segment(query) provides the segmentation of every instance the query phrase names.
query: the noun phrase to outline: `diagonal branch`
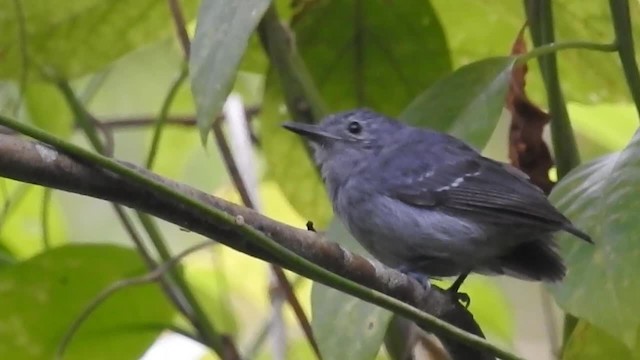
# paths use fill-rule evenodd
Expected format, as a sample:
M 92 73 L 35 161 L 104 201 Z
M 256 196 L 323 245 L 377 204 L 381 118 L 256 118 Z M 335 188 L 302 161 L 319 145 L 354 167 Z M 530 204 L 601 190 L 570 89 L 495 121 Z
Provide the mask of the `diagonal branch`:
M 212 239 L 247 254 L 282 266 L 309 278 L 390 310 L 415 322 L 418 326 L 439 336 L 455 358 L 491 359 L 490 354 L 506 359 L 518 359 L 518 357 L 482 339 L 482 332 L 469 312 L 444 291 L 434 286 L 427 290 L 403 274 L 349 252 L 315 233 L 291 227 L 268 218 L 252 210 L 233 204 L 190 187 L 161 177 L 135 165 L 117 161 L 97 155 L 51 137 L 40 131 L 0 116 L 1 124 L 55 145 L 62 150 L 57 150 L 48 145 L 0 134 L 0 176 L 63 190 L 122 204 L 145 212 Z

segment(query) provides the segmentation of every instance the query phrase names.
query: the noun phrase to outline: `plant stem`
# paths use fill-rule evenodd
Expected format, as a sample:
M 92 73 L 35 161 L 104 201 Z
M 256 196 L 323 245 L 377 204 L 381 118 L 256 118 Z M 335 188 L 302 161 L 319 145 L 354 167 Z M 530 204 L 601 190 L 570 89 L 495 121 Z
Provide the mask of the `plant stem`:
M 259 36 L 263 47 L 268 55 L 271 64 L 274 68 L 279 78 L 289 113 L 295 121 L 307 123 L 314 123 L 326 114 L 326 107 L 304 63 L 295 48 L 293 37 L 282 24 L 278 16 L 273 3 L 267 10 L 258 27 Z
M 105 153 L 105 147 L 98 135 L 95 125 L 95 121 L 91 115 L 87 111 L 77 97 L 68 82 L 63 80 L 57 82 L 57 85 L 71 109 L 74 115 L 76 124 L 82 129 L 93 147 L 100 153 Z
M 550 124 L 556 164 L 558 172 L 558 178 L 561 178 L 580 163 L 580 157 L 559 81 L 556 57 L 553 51 L 546 53 L 547 49 L 539 50 L 544 54 L 538 57 L 545 86 L 552 120 Z M 548 46 L 553 46 L 554 38 L 554 30 L 551 0 L 525 0 L 527 15 L 535 47 Z M 598 45 L 594 47 L 601 51 L 608 50 L 607 46 Z M 581 46 L 586 45 L 582 42 Z
M 612 19 L 615 35 L 615 41 L 617 45 L 618 54 L 620 59 L 627 83 L 638 113 L 640 116 L 640 74 L 638 70 L 635 58 L 635 52 L 633 38 L 632 27 L 629 10 L 629 4 L 628 0 L 610 0 L 609 2 L 612 15 Z
M 302 275 L 364 300 L 392 311 L 413 321 L 420 327 L 470 346 L 506 360 L 520 359 L 518 356 L 480 337 L 467 332 L 419 309 L 393 297 L 360 284 L 336 274 L 300 256 L 291 250 L 281 245 L 263 232 L 245 223 L 243 219 L 234 217 L 230 214 L 201 202 L 122 164 L 111 158 L 94 153 L 76 145 L 60 139 L 32 126 L 19 122 L 0 114 L 0 124 L 51 146 L 82 161 L 104 169 L 132 183 L 143 186 L 168 200 L 177 202 L 190 211 L 196 211 L 241 237 L 243 241 L 267 252 L 273 260 Z
M 552 120 L 550 124 L 557 171 L 559 180 L 563 177 L 572 169 L 579 165 L 580 160 L 576 142 L 564 100 L 559 81 L 555 52 L 549 52 L 537 58 L 539 62 L 546 90 Z M 545 53 L 544 46 L 552 46 L 554 41 L 554 31 L 552 5 L 550 0 L 525 0 L 525 5 L 532 38 L 535 46 L 543 48 L 539 53 Z M 576 319 L 569 313 L 565 314 L 563 345 L 566 343 L 575 326 Z M 608 51 L 610 47 L 600 45 L 595 47 L 590 44 L 591 50 Z
M 146 160 L 146 167 L 150 169 L 152 168 L 157 154 L 163 128 L 167 122 L 168 117 L 171 106 L 180 88 L 188 76 L 188 67 L 184 65 L 180 73 L 171 86 L 164 100 L 158 117 L 155 124 L 151 147 Z
M 183 275 L 172 268 L 167 279 L 161 278 L 162 284 L 168 296 L 176 306 L 192 323 L 200 333 L 199 335 L 219 354 L 223 353 L 224 345 L 222 340 L 207 317 L 205 312 L 197 301 Z M 58 85 L 72 109 L 76 121 L 86 134 L 94 148 L 99 152 L 104 152 L 106 148 L 99 139 L 96 130 L 97 121 L 87 110 L 75 94 L 67 82 L 61 81 Z M 152 219 L 147 215 L 137 211 L 138 217 L 163 261 L 168 261 L 171 257 L 165 242 Z M 129 218 L 120 206 L 114 204 L 114 207 L 126 229 L 134 228 Z M 141 240 L 131 236 L 143 258 L 151 259 Z M 170 101 L 174 97 L 168 96 Z M 186 299 L 187 304 L 183 303 Z
M 616 43 L 611 43 L 607 44 L 603 43 L 596 43 L 585 41 L 568 41 L 566 42 L 549 43 L 539 46 L 524 54 L 518 57 L 517 61 L 521 63 L 526 62 L 534 58 L 538 58 L 542 56 L 565 50 L 577 49 L 590 50 L 604 52 L 613 52 L 617 50 Z

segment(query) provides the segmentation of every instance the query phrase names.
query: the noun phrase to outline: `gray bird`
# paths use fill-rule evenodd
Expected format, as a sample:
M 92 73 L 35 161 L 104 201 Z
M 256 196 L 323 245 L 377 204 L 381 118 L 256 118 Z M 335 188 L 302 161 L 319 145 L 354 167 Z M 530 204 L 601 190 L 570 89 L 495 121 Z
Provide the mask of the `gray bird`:
M 512 166 L 484 157 L 467 144 L 449 135 L 403 124 L 393 119 L 366 109 L 358 109 L 329 116 L 318 125 L 284 123 L 285 128 L 305 137 L 310 142 L 335 212 L 356 240 L 381 262 L 409 274 L 420 274 L 434 278 L 460 276 L 450 290 L 457 291 L 469 272 L 493 275 L 502 274 L 533 281 L 560 281 L 567 271 L 553 241 L 554 233 L 564 230 L 588 242 L 590 237 L 578 229 L 549 202 L 541 190 L 529 182 L 528 176 Z

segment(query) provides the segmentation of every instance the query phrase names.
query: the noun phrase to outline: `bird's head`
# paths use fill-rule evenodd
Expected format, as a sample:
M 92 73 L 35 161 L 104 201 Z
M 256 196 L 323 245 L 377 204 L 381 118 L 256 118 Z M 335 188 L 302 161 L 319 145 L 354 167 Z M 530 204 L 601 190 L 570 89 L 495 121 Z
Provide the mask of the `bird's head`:
M 291 122 L 283 124 L 285 128 L 306 138 L 312 145 L 316 162 L 321 166 L 329 165 L 354 166 L 369 159 L 392 141 L 393 135 L 405 127 L 399 122 L 367 109 L 357 109 L 332 115 L 325 118 L 318 124 L 306 124 Z

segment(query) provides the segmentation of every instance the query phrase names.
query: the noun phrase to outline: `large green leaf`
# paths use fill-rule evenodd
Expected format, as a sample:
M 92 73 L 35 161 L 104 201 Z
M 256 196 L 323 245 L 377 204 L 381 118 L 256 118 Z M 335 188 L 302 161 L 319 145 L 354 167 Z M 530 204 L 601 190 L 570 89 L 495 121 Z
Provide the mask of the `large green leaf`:
M 572 333 L 567 344 L 565 345 L 562 356 L 562 360 L 597 360 L 608 359 L 625 360 L 640 359 L 640 354 L 637 350 L 633 352 L 618 339 L 608 334 L 604 331 L 584 321 L 580 321 Z
M 0 9 L 4 9 L 0 21 L 0 51 L 2 62 L 0 69 L 0 78 L 20 79 L 24 71 L 23 54 L 27 57 L 28 68 L 31 75 L 39 75 L 43 72 L 64 78 L 72 78 L 98 70 L 124 54 L 142 45 L 174 32 L 168 7 L 166 2 L 154 0 L 80 0 L 50 1 L 28 0 L 17 1 L 9 0 L 0 0 Z M 191 19 L 194 15 L 198 0 L 185 0 L 180 2 L 186 18 Z M 22 40 L 21 29 L 24 30 L 24 43 Z
M 238 67 L 247 46 L 252 33 L 271 1 L 267 0 L 251 0 L 239 1 L 217 0 L 204 0 L 198 15 L 198 21 L 189 62 L 192 88 L 197 110 L 198 125 L 203 141 L 205 141 L 213 123 L 221 108 L 235 78 Z
M 567 312 L 584 319 L 622 341 L 630 347 L 635 349 L 640 321 L 637 309 L 637 300 L 640 295 L 640 279 L 637 275 L 637 264 L 640 259 L 640 251 L 637 234 L 640 230 L 636 216 L 640 211 L 640 196 L 637 190 L 640 186 L 640 132 L 636 132 L 630 144 L 622 151 L 596 160 L 573 171 L 554 188 L 551 198 L 562 212 L 574 221 L 576 225 L 591 235 L 596 244 L 590 245 L 569 236 L 562 236 L 561 249 L 568 266 L 567 276 L 563 282 L 550 287 L 559 305 Z
M 311 299 L 312 307 L 312 327 L 323 358 L 328 360 L 339 359 L 368 360 L 375 358 L 382 344 L 392 313 L 387 310 L 321 284 L 313 282 Z M 346 249 L 366 256 L 366 250 L 351 237 L 343 225 L 338 221 L 333 221 L 327 233 L 327 238 L 339 243 Z
M 522 1 L 467 1 L 462 7 L 457 1 L 443 0 L 430 0 L 445 30 L 454 65 L 459 66 L 483 58 L 508 54 L 517 33 L 526 20 Z M 593 103 L 605 101 L 616 102 L 627 98 L 628 91 L 615 53 L 605 53 L 583 50 L 569 50 L 559 53 L 558 60 L 564 93 L 568 100 Z M 607 1 L 596 1 L 566 0 L 564 1 L 553 1 L 554 23 L 557 41 L 583 40 L 597 42 L 609 42 L 613 40 L 611 19 Z M 537 100 L 546 99 L 537 64 L 531 61 L 531 73 L 527 80 L 527 93 Z M 640 44 L 640 27 L 634 26 L 634 35 L 637 48 Z M 638 10 L 636 1 L 630 1 L 633 15 Z
M 58 344 L 73 321 L 93 298 L 103 289 L 115 281 L 144 273 L 144 266 L 137 254 L 132 250 L 109 245 L 72 245 L 51 250 L 11 267 L 4 268 L 0 273 L 0 325 L 0 359 L 52 359 Z M 107 300 L 81 327 L 74 337 L 64 359 L 131 359 L 140 357 L 159 334 L 164 326 L 171 323 L 174 312 L 156 284 L 122 290 Z
M 287 199 L 298 213 L 305 218 L 314 222 L 317 228 L 321 229 L 328 225 L 332 215 L 331 207 L 323 184 L 318 173 L 301 138 L 281 127 L 282 121 L 289 119 L 277 78 L 274 72 L 270 72 L 267 76 L 263 106 L 259 115 L 261 120 L 260 137 L 268 166 L 267 175 L 276 181 Z
M 408 123 L 420 126 L 425 126 L 436 130 L 449 132 L 456 137 L 461 138 L 478 148 L 482 148 L 489 139 L 494 130 L 504 106 L 506 93 L 511 77 L 511 69 L 516 58 L 510 57 L 497 57 L 478 61 L 462 67 L 450 75 L 440 80 L 421 94 L 405 109 L 400 118 Z
M 442 27 L 429 2 L 420 0 L 408 0 L 393 2 L 378 0 L 333 0 L 317 2 L 293 20 L 293 25 L 299 50 L 324 99 L 332 111 L 364 106 L 368 106 L 387 114 L 396 115 L 421 91 L 451 69 L 449 54 Z

